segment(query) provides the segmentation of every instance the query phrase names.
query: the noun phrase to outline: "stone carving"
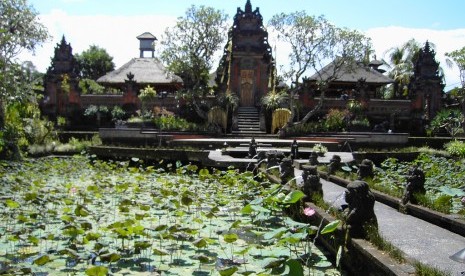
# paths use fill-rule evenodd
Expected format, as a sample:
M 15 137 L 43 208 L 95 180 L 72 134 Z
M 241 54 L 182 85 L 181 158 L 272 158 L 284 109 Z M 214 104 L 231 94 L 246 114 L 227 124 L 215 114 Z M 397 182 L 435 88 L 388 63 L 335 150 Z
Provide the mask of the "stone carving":
M 368 159 L 364 159 L 361 163 L 358 170 L 358 179 L 361 180 L 362 180 L 369 177 L 372 178 L 374 177 L 373 167 L 373 163 L 372 161 Z
M 294 140 L 291 146 L 291 159 L 297 159 L 298 157 L 298 151 L 299 151 L 298 147 L 299 147 L 297 142 L 298 141 Z
M 367 183 L 360 180 L 355 180 L 347 185 L 347 189 L 345 192 L 345 200 L 348 204 L 346 208 L 346 222 L 349 236 L 353 238 L 366 238 L 368 227 L 373 227 L 377 228 L 377 219 L 374 211 L 375 197 L 371 192 Z
M 330 162 L 328 166 L 328 172 L 329 174 L 333 174 L 337 171 L 341 169 L 342 164 L 341 163 L 341 157 L 338 155 L 333 155 L 333 156 L 330 160 Z
M 293 164 L 292 163 L 293 161 L 289 158 L 285 158 L 281 161 L 280 166 L 280 174 L 281 184 L 284 185 L 291 181 L 295 177 Z
M 306 195 L 306 199 L 307 201 L 311 201 L 311 200 L 315 194 L 319 194 L 319 195 L 323 196 L 322 183 L 321 185 L 319 174 L 318 176 L 317 167 L 315 166 L 304 166 L 303 168 L 302 177 L 303 181 L 302 192 Z
M 248 157 L 251 158 L 255 157 L 257 154 L 257 144 L 254 138 L 252 138 L 249 144 Z
M 315 166 L 319 164 L 318 158 L 318 154 L 315 152 L 311 152 L 309 159 L 309 163 L 311 166 Z
M 282 159 L 282 154 L 279 154 L 276 150 L 272 150 L 267 152 L 267 169 L 269 169 L 273 167 L 278 167 L 279 165 L 280 159 Z
M 416 194 L 425 194 L 426 192 L 425 187 L 424 189 L 425 180 L 425 176 L 423 170 L 415 166 L 409 169 L 409 173 L 407 177 L 407 182 L 405 188 L 404 194 L 402 198 L 402 204 L 405 204 L 404 205 L 409 202 L 414 204 L 418 203 L 414 196 Z

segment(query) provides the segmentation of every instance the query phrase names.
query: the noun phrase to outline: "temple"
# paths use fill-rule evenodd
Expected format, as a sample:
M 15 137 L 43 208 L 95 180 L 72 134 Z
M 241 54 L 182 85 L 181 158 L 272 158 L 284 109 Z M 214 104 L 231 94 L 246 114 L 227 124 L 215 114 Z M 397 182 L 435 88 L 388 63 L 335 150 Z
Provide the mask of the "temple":
M 316 118 L 320 119 L 332 109 L 347 109 L 347 100 L 354 100 L 360 103 L 363 108 L 363 114 L 369 123 L 363 131 L 371 131 L 377 125 L 383 124 L 387 130 L 420 133 L 443 105 L 443 85 L 439 72 L 439 64 L 435 59 L 435 53 L 427 41 L 414 63 L 414 73 L 410 80 L 408 95 L 393 99 L 384 99 L 383 88 L 395 82 L 380 68 L 381 61 L 373 60 L 367 64 L 360 62 L 346 66 L 329 85 L 323 105 L 318 112 Z M 71 45 L 63 38 L 57 46 L 44 80 L 45 93 L 41 106 L 44 113 L 52 119 L 62 116 L 78 122 L 84 110 L 91 105 L 120 106 L 129 114 L 133 114 L 140 108 L 141 104 L 138 94 L 140 90 L 150 85 L 157 91 L 163 91 L 167 97 L 165 104 L 175 113 L 180 114 L 184 111 L 178 108 L 174 94 L 184 87 L 182 79 L 168 71 L 154 54 L 156 37 L 148 32 L 138 35 L 140 56 L 132 59 L 116 70 L 101 77 L 96 81 L 108 90 L 119 90 L 121 94 L 87 95 L 82 94 L 78 85 L 79 79 Z M 276 88 L 276 66 L 271 47 L 268 40 L 268 33 L 263 24 L 263 18 L 258 7 L 253 9 L 251 1 L 247 0 L 244 9 L 238 7 L 228 34 L 228 38 L 215 75 L 216 94 L 204 100 L 210 107 L 216 105 L 216 98 L 225 95 L 235 95 L 239 100 L 239 108 L 228 114 L 227 132 L 258 133 L 274 133 L 270 122 L 270 115 L 265 113 L 261 105 L 262 98 Z M 306 90 L 298 94 L 299 110 L 296 119 L 315 107 L 322 96 L 316 84 L 318 78 L 331 71 L 337 59 L 323 67 L 321 71 L 305 80 L 308 85 Z M 143 57 L 146 51 L 152 54 L 148 57 Z
M 274 81 L 274 60 L 272 56 L 272 50 L 268 42 L 268 34 L 263 24 L 263 20 L 258 7 L 253 11 L 250 0 L 248 0 L 245 6 L 245 11 L 238 7 L 233 24 L 228 34 L 228 41 L 225 47 L 223 56 L 217 71 L 217 82 L 220 89 L 223 93 L 235 93 L 240 98 L 240 107 L 250 107 L 259 106 L 261 97 L 267 94 L 271 85 Z

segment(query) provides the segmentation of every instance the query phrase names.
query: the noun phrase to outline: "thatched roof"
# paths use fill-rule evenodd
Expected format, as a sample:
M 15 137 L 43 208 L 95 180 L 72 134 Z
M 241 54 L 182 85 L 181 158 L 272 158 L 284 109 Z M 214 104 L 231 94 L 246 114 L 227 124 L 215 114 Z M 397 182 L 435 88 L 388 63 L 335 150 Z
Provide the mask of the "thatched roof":
M 174 74 L 169 72 L 158 59 L 154 58 L 132 58 L 129 62 L 125 64 L 121 67 L 114 71 L 108 73 L 97 80 L 98 83 L 106 83 L 111 84 L 124 83 L 128 79 L 127 75 L 130 73 L 134 75 L 134 79 L 137 83 L 142 84 L 170 84 L 174 83 L 181 84 L 183 83 L 182 79 L 178 76 Z
M 375 84 L 380 85 L 392 83 L 395 81 L 387 76 L 386 76 L 374 69 L 361 63 L 354 63 L 352 66 L 344 65 L 341 67 L 337 73 L 337 77 L 333 82 L 344 82 L 355 83 L 361 79 L 365 79 L 366 83 L 371 84 Z M 310 80 L 315 81 L 322 79 L 323 80 L 327 79 L 334 74 L 335 66 L 335 62 L 331 62 L 320 70 L 321 77 L 316 73 L 309 78 Z

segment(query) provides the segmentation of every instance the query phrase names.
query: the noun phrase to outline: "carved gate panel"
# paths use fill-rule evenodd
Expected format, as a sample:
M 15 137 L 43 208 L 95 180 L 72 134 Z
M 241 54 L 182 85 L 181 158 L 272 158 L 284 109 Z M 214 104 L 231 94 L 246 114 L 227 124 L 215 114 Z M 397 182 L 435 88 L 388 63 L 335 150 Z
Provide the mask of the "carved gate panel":
M 240 106 L 253 106 L 254 104 L 254 96 L 253 92 L 254 86 L 254 71 L 252 70 L 241 70 L 241 77 L 240 98 Z

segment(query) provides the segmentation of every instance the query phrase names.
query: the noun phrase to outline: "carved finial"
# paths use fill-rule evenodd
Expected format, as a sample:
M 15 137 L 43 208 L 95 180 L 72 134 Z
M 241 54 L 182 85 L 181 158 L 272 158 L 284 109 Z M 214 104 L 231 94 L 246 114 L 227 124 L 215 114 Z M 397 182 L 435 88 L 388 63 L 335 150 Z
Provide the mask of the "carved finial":
M 245 6 L 245 13 L 251 13 L 252 11 L 252 6 L 250 2 L 250 0 L 247 0 L 247 2 Z
M 127 75 L 128 80 L 131 81 L 133 80 L 135 75 L 131 72 L 130 71 Z
M 428 39 L 425 44 L 425 52 L 430 52 L 430 47 Z

